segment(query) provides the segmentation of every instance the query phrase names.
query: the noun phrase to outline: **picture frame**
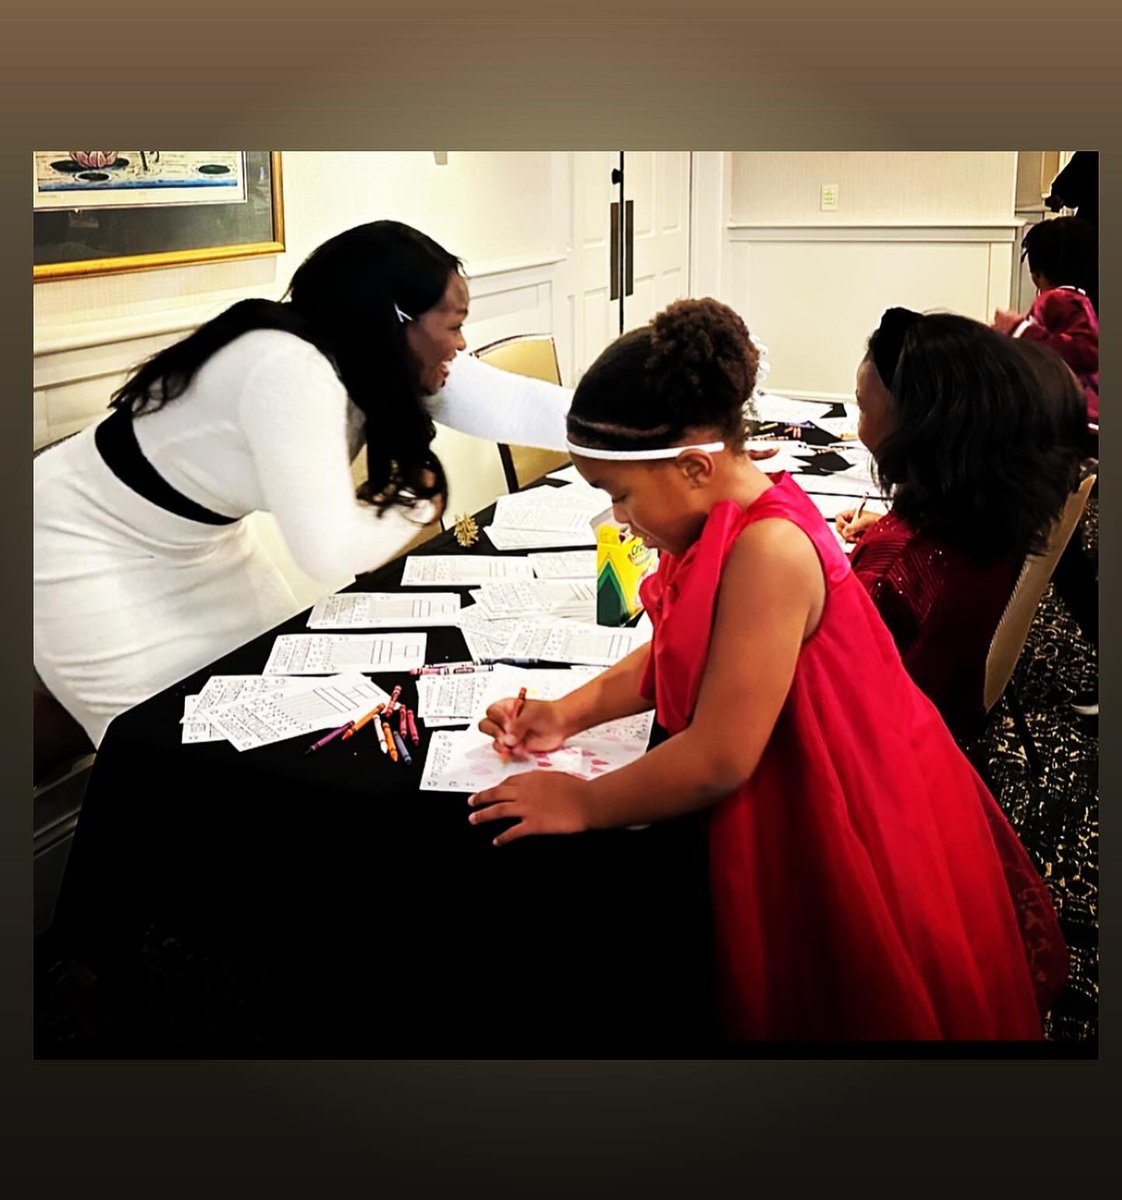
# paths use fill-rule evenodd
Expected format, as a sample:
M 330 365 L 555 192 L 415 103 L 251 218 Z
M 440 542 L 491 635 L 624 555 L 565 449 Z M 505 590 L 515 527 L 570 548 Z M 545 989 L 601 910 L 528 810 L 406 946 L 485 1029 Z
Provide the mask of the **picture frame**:
M 33 151 L 33 275 L 35 283 L 277 254 L 285 250 L 281 153 L 274 151 L 210 151 L 188 152 L 134 151 Z

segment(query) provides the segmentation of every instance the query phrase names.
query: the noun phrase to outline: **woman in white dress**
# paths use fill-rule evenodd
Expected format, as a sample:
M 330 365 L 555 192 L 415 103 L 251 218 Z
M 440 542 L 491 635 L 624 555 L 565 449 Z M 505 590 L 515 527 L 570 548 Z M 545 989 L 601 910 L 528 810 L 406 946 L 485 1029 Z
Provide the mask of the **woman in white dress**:
M 292 615 L 300 605 L 243 518 L 258 510 L 272 512 L 297 565 L 313 577 L 329 580 L 368 571 L 392 558 L 443 511 L 448 492 L 443 468 L 431 449 L 435 419 L 471 435 L 561 450 L 570 390 L 497 370 L 461 352 L 469 299 L 460 261 L 426 236 L 398 222 L 378 221 L 353 228 L 323 243 L 297 270 L 283 301 L 243 300 L 143 364 L 113 397 L 112 415 L 36 457 L 34 468 L 34 662 L 43 683 L 97 745 L 113 717 Z M 368 482 L 355 496 L 350 464 L 365 444 Z

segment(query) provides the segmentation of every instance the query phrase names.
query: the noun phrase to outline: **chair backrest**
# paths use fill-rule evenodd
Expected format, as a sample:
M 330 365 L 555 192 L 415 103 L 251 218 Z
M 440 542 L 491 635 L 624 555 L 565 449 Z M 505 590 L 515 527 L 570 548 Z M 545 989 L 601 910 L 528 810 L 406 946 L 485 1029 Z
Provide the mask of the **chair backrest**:
M 1041 600 L 1057 564 L 1085 510 L 1096 476 L 1092 473 L 1084 478 L 1077 490 L 1071 493 L 1062 512 L 1053 524 L 1043 551 L 1026 559 L 992 639 L 987 657 L 983 697 L 985 712 L 989 712 L 1000 699 L 1014 671 Z
M 518 374 L 556 384 L 562 383 L 554 339 L 548 334 L 529 334 L 503 338 L 475 350 L 474 355 L 492 366 Z M 507 443 L 497 443 L 508 488 L 511 493 L 518 491 L 520 486 L 511 448 Z
M 475 350 L 475 355 L 492 365 L 511 372 L 557 384 L 562 383 L 554 339 L 548 334 L 530 334 L 503 338 Z

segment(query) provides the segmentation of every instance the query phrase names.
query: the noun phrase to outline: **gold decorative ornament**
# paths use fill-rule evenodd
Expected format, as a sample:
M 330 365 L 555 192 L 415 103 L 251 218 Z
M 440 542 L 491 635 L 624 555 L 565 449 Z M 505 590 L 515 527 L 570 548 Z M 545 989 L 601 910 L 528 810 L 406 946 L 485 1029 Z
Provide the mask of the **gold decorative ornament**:
M 466 548 L 471 546 L 479 539 L 479 529 L 473 517 L 468 514 L 461 514 L 456 516 L 454 526 L 454 535 L 459 545 Z

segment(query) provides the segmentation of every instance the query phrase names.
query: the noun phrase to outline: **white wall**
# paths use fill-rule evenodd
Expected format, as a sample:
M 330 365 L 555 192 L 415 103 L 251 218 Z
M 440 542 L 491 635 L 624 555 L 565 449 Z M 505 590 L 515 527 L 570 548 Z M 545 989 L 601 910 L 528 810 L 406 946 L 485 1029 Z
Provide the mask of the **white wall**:
M 1004 220 L 1012 214 L 1016 182 L 1016 151 L 1002 152 L 745 152 L 733 154 L 730 221 L 735 225 L 806 225 L 826 227 L 857 224 L 910 225 L 989 223 Z M 839 187 L 838 208 L 824 213 L 820 208 L 821 185 L 834 184 Z
M 723 199 L 711 203 L 725 224 L 719 283 L 721 297 L 741 312 L 751 330 L 767 344 L 772 365 L 768 386 L 796 397 L 851 398 L 854 372 L 868 336 L 886 307 L 902 305 L 923 311 L 945 309 L 988 321 L 995 307 L 1008 305 L 1017 219 L 1014 214 L 1018 156 L 1011 152 L 734 153 L 723 156 Z M 839 205 L 828 212 L 820 208 L 823 184 L 837 185 Z

